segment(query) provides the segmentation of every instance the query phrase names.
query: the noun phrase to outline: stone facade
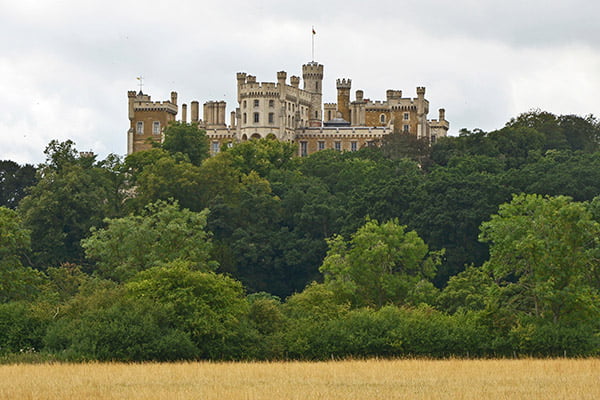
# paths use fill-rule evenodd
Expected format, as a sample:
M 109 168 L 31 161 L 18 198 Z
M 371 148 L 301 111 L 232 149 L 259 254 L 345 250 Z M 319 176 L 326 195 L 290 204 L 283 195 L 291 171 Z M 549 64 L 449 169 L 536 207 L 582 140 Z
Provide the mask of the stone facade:
M 143 150 L 150 149 L 152 141 L 162 142 L 164 129 L 170 122 L 174 121 L 178 112 L 177 101 L 177 93 L 172 91 L 170 100 L 160 102 L 153 102 L 150 96 L 146 95 L 141 92 L 128 91 L 128 114 L 130 122 L 130 127 L 127 133 L 127 154 Z
M 429 102 L 425 98 L 425 87 L 416 87 L 416 98 L 404 97 L 401 90 L 387 90 L 385 101 L 372 101 L 365 97 L 362 90 L 356 90 L 355 99 L 351 100 L 351 80 L 346 78 L 336 80 L 337 103 L 322 103 L 323 66 L 313 61 L 302 66 L 303 87 L 300 89 L 300 76 L 291 76 L 287 84 L 287 74 L 284 70 L 277 73 L 277 82 L 257 82 L 256 77 L 243 72 L 237 73 L 237 109 L 230 113 L 230 122 L 226 124 L 226 103 L 222 101 L 209 101 L 203 105 L 203 120 L 199 119 L 199 102 L 191 102 L 190 123 L 196 123 L 205 130 L 210 142 L 211 153 L 215 154 L 228 143 L 268 137 L 280 140 L 298 143 L 298 155 L 302 156 L 326 149 L 333 149 L 341 151 L 355 151 L 363 147 L 377 144 L 382 137 L 393 132 L 402 132 L 435 141 L 439 137 L 446 136 L 449 128 L 444 109 L 440 109 L 438 119 L 428 120 Z M 170 101 L 152 102 L 149 96 L 140 93 L 128 92 L 130 128 L 128 132 L 128 154 L 151 147 L 148 139 L 162 140 L 162 130 L 177 114 L 177 94 L 172 92 Z M 182 104 L 181 118 L 182 122 L 188 122 L 187 105 Z

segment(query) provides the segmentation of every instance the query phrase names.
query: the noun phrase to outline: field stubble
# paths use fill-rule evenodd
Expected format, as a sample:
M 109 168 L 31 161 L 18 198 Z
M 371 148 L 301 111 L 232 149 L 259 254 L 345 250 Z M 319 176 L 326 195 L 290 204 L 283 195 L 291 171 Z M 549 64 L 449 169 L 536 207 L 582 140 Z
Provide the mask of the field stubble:
M 59 399 L 63 400 L 86 399 L 225 399 L 229 400 L 266 399 L 498 399 L 600 399 L 600 359 L 524 359 L 520 360 L 376 360 L 319 362 L 213 363 L 208 362 L 163 364 L 157 363 L 130 364 L 112 363 L 60 364 L 21 364 L 0 366 L 0 399 Z

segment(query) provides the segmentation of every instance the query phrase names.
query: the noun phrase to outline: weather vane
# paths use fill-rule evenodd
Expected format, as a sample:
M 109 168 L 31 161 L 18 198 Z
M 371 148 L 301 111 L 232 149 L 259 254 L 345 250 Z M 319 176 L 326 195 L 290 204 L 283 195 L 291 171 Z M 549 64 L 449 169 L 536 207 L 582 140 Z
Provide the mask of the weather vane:
M 135 78 L 139 81 L 140 92 L 142 92 L 143 84 L 143 76 L 140 76 L 138 77 Z

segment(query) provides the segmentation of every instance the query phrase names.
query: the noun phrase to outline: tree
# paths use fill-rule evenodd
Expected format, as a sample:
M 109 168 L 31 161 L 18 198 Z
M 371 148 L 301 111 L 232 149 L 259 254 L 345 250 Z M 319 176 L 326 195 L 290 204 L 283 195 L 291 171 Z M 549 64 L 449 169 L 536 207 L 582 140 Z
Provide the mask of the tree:
M 47 350 L 57 353 L 68 360 L 135 361 L 170 361 L 195 359 L 199 353 L 197 347 L 192 343 L 189 333 L 172 324 L 171 309 L 163 304 L 157 303 L 148 298 L 136 298 L 131 296 L 125 288 L 111 286 L 97 289 L 90 293 L 80 294 L 63 307 L 59 316 L 49 327 L 43 340 Z
M 46 148 L 47 162 L 39 167 L 38 174 L 39 182 L 29 190 L 29 194 L 19 204 L 25 227 L 31 231 L 32 266 L 41 269 L 66 263 L 83 264 L 83 251 L 79 242 L 88 235 L 91 227 L 100 226 L 104 218 L 116 216 L 120 211 L 123 195 L 120 189 L 121 180 L 116 178 L 119 168 L 114 165 L 117 160 L 110 156 L 106 162 L 96 162 L 94 156 L 78 155 L 71 141 L 61 143 L 54 141 Z
M 12 209 L 16 208 L 20 200 L 25 196 L 27 188 L 28 188 L 36 183 L 36 170 L 33 166 L 28 164 L 21 166 L 13 161 L 5 160 L 0 161 L 0 206 L 5 206 Z
M 127 289 L 135 298 L 149 300 L 160 306 L 167 307 L 172 324 L 185 332 L 189 333 L 193 343 L 199 348 L 202 357 L 211 358 L 226 358 L 231 349 L 228 349 L 228 342 L 234 339 L 239 332 L 240 326 L 248 312 L 248 303 L 245 297 L 243 288 L 240 282 L 223 275 L 195 270 L 190 267 L 189 263 L 181 261 L 174 261 L 139 273 L 136 277 L 126 284 Z
M 173 199 L 179 202 L 182 207 L 198 212 L 204 208 L 200 201 L 205 190 L 201 185 L 200 168 L 181 158 L 181 154 L 173 156 L 157 149 L 136 153 L 128 157 L 126 163 L 130 168 L 131 178 L 130 182 L 132 195 L 127 201 L 128 210 L 140 212 L 147 204 L 161 200 L 166 201 Z
M 248 174 L 253 171 L 266 178 L 271 170 L 284 168 L 289 165 L 293 165 L 293 157 L 297 152 L 296 144 L 266 138 L 265 139 L 253 140 L 238 143 L 230 148 L 225 148 L 222 150 L 231 155 L 233 161 L 233 165 L 243 173 Z
M 478 241 L 479 225 L 497 210 L 498 205 L 510 199 L 511 188 L 504 184 L 501 179 L 504 164 L 501 159 L 482 156 L 454 157 L 446 167 L 437 167 L 425 176 L 419 188 L 414 191 L 415 198 L 411 203 L 405 219 L 407 225 L 416 230 L 423 239 L 434 249 L 446 249 L 445 258 L 439 268 L 435 280 L 436 286 L 443 287 L 450 277 L 460 272 L 469 264 L 481 265 L 488 257 L 487 245 Z
M 517 312 L 558 323 L 564 321 L 588 321 L 598 317 L 598 290 L 591 285 L 589 271 L 596 269 L 600 234 L 600 224 L 592 219 L 592 215 L 585 204 L 574 202 L 567 196 L 548 197 L 522 194 L 513 197 L 512 202 L 501 205 L 498 214 L 492 216 L 491 220 L 482 224 L 480 240 L 490 243 L 490 260 L 484 265 L 499 287 L 498 294 Z
M 396 219 L 381 224 L 374 220 L 368 220 L 347 242 L 340 236 L 335 236 L 328 241 L 329 250 L 320 270 L 325 275 L 325 283 L 341 297 L 350 299 L 355 306 L 373 306 L 379 308 L 389 303 L 402 304 L 417 302 L 422 298 L 422 291 L 434 292 L 433 285 L 421 283 L 433 277 L 441 252 L 429 253 L 428 247 L 414 231 L 406 231 L 406 227 L 398 224 Z
M 412 134 L 396 131 L 387 135 L 382 139 L 381 150 L 385 156 L 391 159 L 397 159 L 406 158 L 416 161 L 419 165 L 427 167 L 430 163 L 430 155 L 431 145 L 429 139 L 425 137 L 419 138 Z M 395 126 L 395 131 L 400 128 Z
M 198 124 L 190 124 L 183 122 L 173 122 L 164 130 L 164 140 L 160 147 L 173 155 L 182 154 L 186 156 L 192 164 L 197 166 L 201 165 L 202 161 L 209 156 L 209 146 L 208 139 L 204 131 L 198 128 Z
M 90 237 L 81 242 L 88 259 L 95 261 L 99 270 L 104 276 L 121 281 L 128 280 L 140 271 L 174 260 L 188 261 L 197 270 L 209 271 L 216 268 L 216 263 L 210 260 L 210 234 L 205 230 L 208 210 L 198 213 L 184 209 L 180 210 L 178 202 L 170 203 L 159 201 L 148 205 L 140 216 L 131 215 L 127 217 L 105 220 L 106 227 L 101 229 L 92 229 Z
M 24 267 L 21 262 L 22 257 L 30 247 L 30 232 L 23 227 L 21 220 L 16 212 L 0 205 L 0 303 L 18 300 L 30 299 L 34 294 L 39 293 L 39 286 L 44 280 L 42 274 L 28 267 Z

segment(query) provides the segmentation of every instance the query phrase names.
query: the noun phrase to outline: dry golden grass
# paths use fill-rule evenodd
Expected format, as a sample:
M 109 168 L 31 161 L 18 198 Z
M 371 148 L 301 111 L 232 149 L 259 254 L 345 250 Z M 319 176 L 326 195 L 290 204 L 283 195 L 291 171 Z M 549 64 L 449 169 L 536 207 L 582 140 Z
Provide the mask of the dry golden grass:
M 0 399 L 59 399 L 63 400 L 100 399 L 224 399 L 228 400 L 249 399 L 370 399 L 600 399 L 600 359 L 567 360 L 563 359 L 549 360 L 526 359 L 522 360 L 408 360 L 380 361 L 376 360 L 311 363 L 305 362 L 270 363 L 244 363 L 108 364 L 98 363 L 82 364 L 0 365 Z

